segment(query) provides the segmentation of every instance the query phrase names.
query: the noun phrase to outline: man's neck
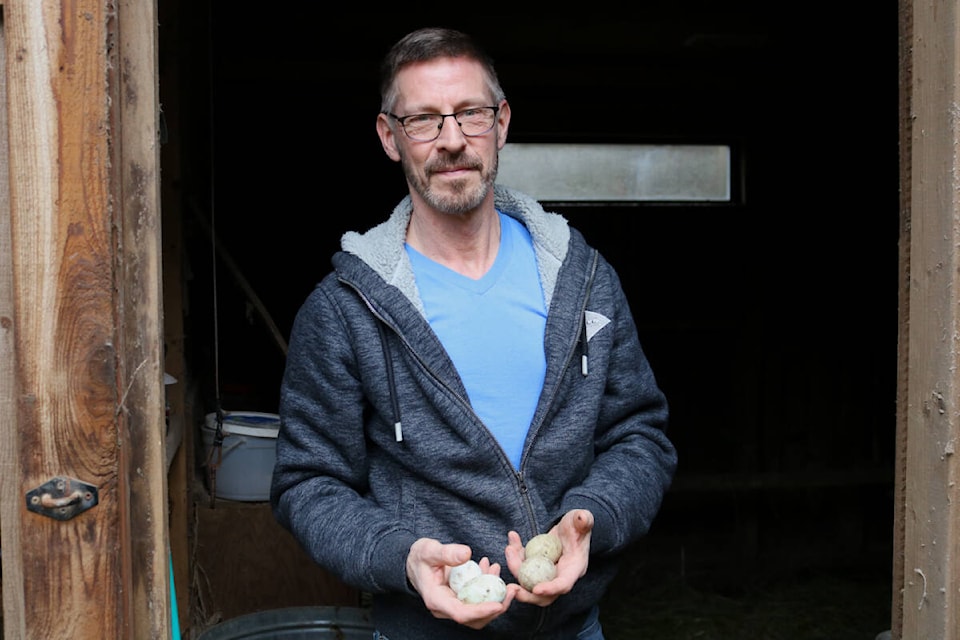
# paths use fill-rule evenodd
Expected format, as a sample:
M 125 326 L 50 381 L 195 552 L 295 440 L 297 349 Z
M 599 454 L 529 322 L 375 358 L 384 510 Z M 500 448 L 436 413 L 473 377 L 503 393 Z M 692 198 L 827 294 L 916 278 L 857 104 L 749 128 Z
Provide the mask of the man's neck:
M 500 240 L 500 222 L 498 213 L 491 205 L 463 214 L 440 213 L 415 206 L 407 231 L 406 240 L 408 244 L 425 256 L 469 278 L 478 279 L 488 271 L 496 259 Z

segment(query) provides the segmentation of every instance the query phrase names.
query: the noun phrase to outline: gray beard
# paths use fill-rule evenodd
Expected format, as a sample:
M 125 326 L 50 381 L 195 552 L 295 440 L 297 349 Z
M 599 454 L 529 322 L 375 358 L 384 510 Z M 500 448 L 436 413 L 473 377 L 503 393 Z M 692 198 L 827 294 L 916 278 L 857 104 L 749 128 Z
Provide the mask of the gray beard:
M 409 165 L 405 156 L 400 157 L 406 179 L 418 195 L 431 207 L 438 211 L 452 215 L 462 215 L 477 208 L 487 196 L 494 184 L 498 170 L 498 154 L 490 170 L 481 174 L 481 183 L 475 188 L 469 189 L 465 182 L 452 184 L 453 194 L 441 194 L 434 191 L 427 180 L 421 178 Z

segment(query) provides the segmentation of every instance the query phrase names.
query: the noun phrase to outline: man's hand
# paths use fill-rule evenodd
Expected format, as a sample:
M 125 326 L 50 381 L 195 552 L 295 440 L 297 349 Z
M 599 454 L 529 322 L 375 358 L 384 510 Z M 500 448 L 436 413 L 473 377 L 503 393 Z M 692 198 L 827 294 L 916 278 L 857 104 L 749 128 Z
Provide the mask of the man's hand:
M 466 604 L 460 601 L 447 583 L 450 569 L 471 559 L 471 548 L 461 544 L 442 544 L 435 539 L 421 538 L 411 545 L 406 564 L 407 576 L 412 586 L 420 595 L 425 605 L 434 617 L 441 619 L 449 619 L 473 629 L 481 629 L 507 610 L 520 588 L 517 584 L 508 584 L 506 598 L 501 602 L 492 602 L 476 604 Z M 500 576 L 500 564 L 491 564 L 485 556 L 478 563 L 482 572 Z
M 554 579 L 538 584 L 530 592 L 519 586 L 515 598 L 519 601 L 544 606 L 551 604 L 560 596 L 571 591 L 575 583 L 586 573 L 589 562 L 590 542 L 594 519 L 590 510 L 578 509 L 566 513 L 555 527 L 549 531 L 561 539 L 562 553 L 557 563 L 557 574 Z M 518 576 L 520 567 L 525 558 L 524 545 L 518 533 L 512 530 L 508 535 L 508 545 L 505 551 L 508 567 L 514 576 Z

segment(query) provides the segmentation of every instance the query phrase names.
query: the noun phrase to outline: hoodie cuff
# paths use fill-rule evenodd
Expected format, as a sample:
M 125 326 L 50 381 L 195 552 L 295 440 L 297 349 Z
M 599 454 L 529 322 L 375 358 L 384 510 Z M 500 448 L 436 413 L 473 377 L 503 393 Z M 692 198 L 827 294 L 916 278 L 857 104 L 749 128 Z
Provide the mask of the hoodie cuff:
M 564 501 L 564 509 L 554 524 L 558 523 L 562 516 L 572 510 L 583 509 L 590 511 L 594 519 L 594 525 L 591 533 L 590 550 L 590 555 L 603 555 L 617 547 L 618 537 L 615 521 L 603 505 L 581 495 L 572 500 Z
M 381 537 L 380 541 L 374 546 L 370 560 L 371 574 L 372 580 L 378 590 L 403 592 L 416 595 L 417 593 L 407 579 L 406 568 L 406 563 L 410 548 L 417 538 L 412 533 L 405 531 L 399 531 Z

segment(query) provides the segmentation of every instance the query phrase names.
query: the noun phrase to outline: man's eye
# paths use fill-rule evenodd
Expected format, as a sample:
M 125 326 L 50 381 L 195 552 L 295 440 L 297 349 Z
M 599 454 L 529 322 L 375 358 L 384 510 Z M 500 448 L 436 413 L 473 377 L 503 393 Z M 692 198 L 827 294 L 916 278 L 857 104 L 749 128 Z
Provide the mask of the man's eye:
M 435 116 L 431 114 L 417 114 L 409 116 L 405 121 L 410 124 L 415 125 L 429 124 L 435 121 Z

